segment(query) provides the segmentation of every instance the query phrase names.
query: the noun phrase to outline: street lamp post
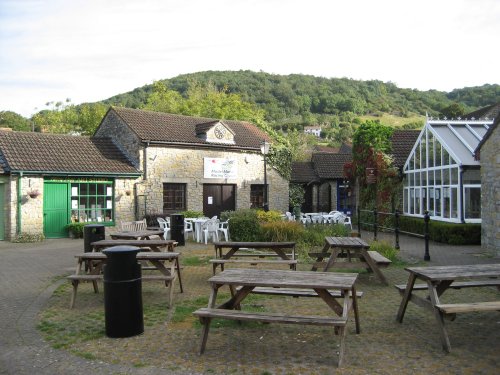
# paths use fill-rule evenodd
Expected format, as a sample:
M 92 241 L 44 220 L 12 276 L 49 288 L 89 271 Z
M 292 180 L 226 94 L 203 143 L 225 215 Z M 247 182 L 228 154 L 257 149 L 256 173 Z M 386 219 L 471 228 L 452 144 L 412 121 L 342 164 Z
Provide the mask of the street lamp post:
M 263 154 L 264 162 L 264 203 L 263 201 L 264 210 L 267 211 L 269 210 L 268 194 L 267 173 L 267 160 L 266 156 L 268 155 L 270 148 L 270 143 L 266 141 L 262 141 L 261 144 L 260 149 L 261 147 L 261 153 Z

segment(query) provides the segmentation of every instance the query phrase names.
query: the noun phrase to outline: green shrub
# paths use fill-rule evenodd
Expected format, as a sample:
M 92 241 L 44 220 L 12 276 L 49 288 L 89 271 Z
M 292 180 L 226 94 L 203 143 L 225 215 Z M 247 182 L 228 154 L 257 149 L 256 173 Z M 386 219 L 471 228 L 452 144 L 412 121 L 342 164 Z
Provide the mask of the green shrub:
M 81 222 L 75 222 L 66 225 L 66 229 L 67 229 L 71 237 L 76 238 L 83 238 L 83 229 L 85 225 L 89 224 L 91 223 Z
M 268 211 L 260 210 L 260 209 L 256 211 L 257 215 L 257 218 L 260 223 L 274 222 L 278 222 L 283 220 L 282 218 L 282 214 L 280 211 L 272 210 Z
M 385 241 L 373 241 L 370 245 L 370 250 L 372 250 L 376 251 L 393 262 L 397 261 L 397 256 L 399 251 L 387 242 Z
M 302 245 L 307 246 L 323 246 L 325 242 L 325 237 L 329 236 L 332 237 L 341 237 L 348 236 L 350 231 L 348 227 L 342 224 L 327 225 L 319 224 L 313 224 L 307 226 L 303 235 L 300 241 Z
M 229 224 L 229 231 L 233 241 L 259 241 L 261 237 L 261 231 L 257 215 L 257 211 L 252 209 L 243 209 L 235 211 L 224 212 L 224 220 L 230 219 Z
M 453 223 L 431 220 L 429 223 L 429 238 L 433 241 L 455 245 L 476 245 L 480 244 L 481 238 L 481 225 L 468 223 L 467 224 L 457 223 Z M 424 218 L 404 217 L 400 217 L 400 230 L 423 235 L 425 230 Z
M 197 218 L 202 217 L 204 216 L 203 212 L 192 210 L 187 210 L 185 211 L 179 212 L 176 214 L 180 214 L 184 216 L 184 218 Z
M 261 224 L 261 237 L 263 241 L 281 242 L 292 241 L 297 242 L 303 237 L 305 230 L 304 226 L 300 222 L 296 222 L 286 221 L 281 220 L 279 221 L 274 221 Z

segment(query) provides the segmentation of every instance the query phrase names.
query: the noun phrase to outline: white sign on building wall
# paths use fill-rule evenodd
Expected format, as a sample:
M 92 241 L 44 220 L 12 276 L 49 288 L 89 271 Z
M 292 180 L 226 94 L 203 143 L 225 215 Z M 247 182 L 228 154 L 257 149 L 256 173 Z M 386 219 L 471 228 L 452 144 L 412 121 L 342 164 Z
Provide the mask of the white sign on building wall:
M 204 178 L 225 178 L 223 179 L 232 178 L 237 178 L 237 163 L 236 159 L 212 158 L 204 157 Z

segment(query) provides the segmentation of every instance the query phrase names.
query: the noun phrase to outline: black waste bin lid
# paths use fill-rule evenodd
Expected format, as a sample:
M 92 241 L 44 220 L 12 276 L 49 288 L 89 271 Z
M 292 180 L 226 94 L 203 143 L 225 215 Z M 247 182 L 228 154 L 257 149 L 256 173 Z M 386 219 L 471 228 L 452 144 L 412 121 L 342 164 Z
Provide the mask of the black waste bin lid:
M 123 254 L 125 255 L 134 253 L 134 257 L 136 253 L 140 252 L 141 248 L 134 246 L 123 245 L 125 246 L 116 246 L 110 247 L 102 251 L 102 253 L 103 253 L 108 256 L 108 255 L 112 256 L 116 254 Z
M 87 224 L 89 225 L 85 225 L 84 228 L 100 228 L 105 226 L 101 224 Z

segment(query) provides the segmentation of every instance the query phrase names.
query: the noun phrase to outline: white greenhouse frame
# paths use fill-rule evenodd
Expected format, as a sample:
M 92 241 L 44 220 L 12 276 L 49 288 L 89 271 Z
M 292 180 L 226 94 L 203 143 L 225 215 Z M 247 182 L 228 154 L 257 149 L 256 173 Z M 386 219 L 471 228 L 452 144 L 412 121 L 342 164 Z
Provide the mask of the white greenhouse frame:
M 428 118 L 425 126 L 418 138 L 403 167 L 404 179 L 403 204 L 403 211 L 406 216 L 424 217 L 425 210 L 429 212 L 431 219 L 452 222 L 481 223 L 481 218 L 480 214 L 481 198 L 480 164 L 474 157 L 474 151 L 494 121 L 489 119 L 479 120 L 435 120 Z

